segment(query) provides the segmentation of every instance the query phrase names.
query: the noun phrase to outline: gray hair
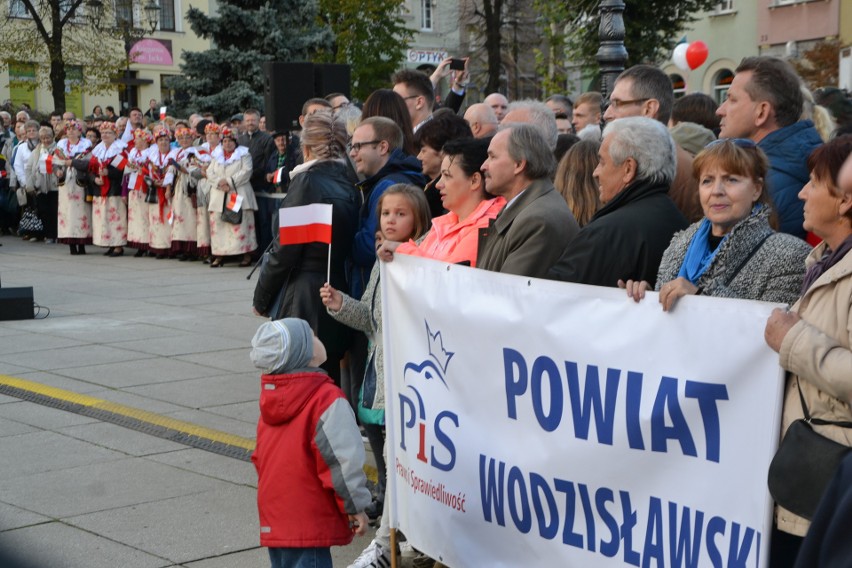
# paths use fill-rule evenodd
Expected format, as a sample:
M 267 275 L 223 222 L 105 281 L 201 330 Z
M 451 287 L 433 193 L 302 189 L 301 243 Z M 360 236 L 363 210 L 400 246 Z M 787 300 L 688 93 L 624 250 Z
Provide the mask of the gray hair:
M 523 123 L 511 123 L 500 129 L 509 131 L 507 150 L 511 158 L 517 162 L 526 160 L 526 168 L 524 173 L 530 180 L 543 179 L 552 179 L 556 168 L 556 162 L 553 152 L 541 132 L 540 128 L 533 124 Z
M 508 106 L 506 114 L 516 110 L 525 110 L 529 115 L 529 123 L 537 127 L 544 137 L 550 147 L 551 151 L 555 149 L 558 138 L 558 129 L 554 113 L 545 103 L 532 99 L 525 99 L 517 101 L 511 102 Z
M 603 136 L 605 140 L 609 137 L 609 155 L 614 164 L 619 165 L 629 158 L 633 158 L 637 164 L 636 180 L 670 185 L 676 173 L 676 150 L 674 141 L 665 126 L 659 121 L 646 117 L 629 117 L 611 121 L 604 129 Z

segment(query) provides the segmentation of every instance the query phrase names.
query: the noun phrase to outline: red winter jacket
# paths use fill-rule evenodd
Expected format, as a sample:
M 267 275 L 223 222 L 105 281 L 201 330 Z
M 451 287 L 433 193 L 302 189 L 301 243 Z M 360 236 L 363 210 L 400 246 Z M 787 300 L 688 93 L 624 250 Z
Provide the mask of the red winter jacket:
M 326 374 L 318 369 L 305 369 L 291 374 L 277 375 L 262 375 L 257 442 L 252 458 L 258 473 L 258 504 L 262 547 L 290 548 L 322 547 L 349 544 L 353 537 L 347 515 L 363 511 L 371 500 L 363 470 L 364 460 L 364 446 L 350 406 L 341 391 Z

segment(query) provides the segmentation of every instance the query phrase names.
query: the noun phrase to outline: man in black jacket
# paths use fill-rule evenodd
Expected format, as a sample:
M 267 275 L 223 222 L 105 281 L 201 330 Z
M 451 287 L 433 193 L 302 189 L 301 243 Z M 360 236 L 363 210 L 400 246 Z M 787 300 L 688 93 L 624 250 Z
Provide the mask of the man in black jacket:
M 615 287 L 619 281 L 635 280 L 655 283 L 661 259 L 675 232 L 685 229 L 688 223 L 667 193 L 676 169 L 674 142 L 663 124 L 651 118 L 632 117 L 615 120 L 606 126 L 599 154 L 600 161 L 594 172 L 599 187 L 602 207 L 571 242 L 565 252 L 548 275 L 552 279 L 578 283 Z
M 243 114 L 243 125 L 244 133 L 238 137 L 238 144 L 248 148 L 252 159 L 252 173 L 250 182 L 258 202 L 258 209 L 256 219 L 256 233 L 259 253 L 264 251 L 272 240 L 272 218 L 273 212 L 266 196 L 271 190 L 271 185 L 266 178 L 266 167 L 270 159 L 277 151 L 272 137 L 259 129 L 261 113 L 255 109 L 247 109 Z

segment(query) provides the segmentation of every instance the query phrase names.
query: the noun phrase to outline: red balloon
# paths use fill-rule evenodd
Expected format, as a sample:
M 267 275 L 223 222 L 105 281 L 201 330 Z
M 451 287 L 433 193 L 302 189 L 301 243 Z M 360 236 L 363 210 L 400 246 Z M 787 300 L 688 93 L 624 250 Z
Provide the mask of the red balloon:
M 707 60 L 709 51 L 707 45 L 702 41 L 699 40 L 691 43 L 688 47 L 686 53 L 686 60 L 691 70 L 694 70 L 703 64 Z

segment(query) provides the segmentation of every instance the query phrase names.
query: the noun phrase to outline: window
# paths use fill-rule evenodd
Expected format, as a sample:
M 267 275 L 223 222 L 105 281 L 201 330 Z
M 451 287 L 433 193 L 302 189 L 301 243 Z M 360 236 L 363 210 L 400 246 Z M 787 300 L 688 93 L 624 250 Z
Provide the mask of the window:
M 669 76 L 672 83 L 673 91 L 675 98 L 680 98 L 686 94 L 686 83 L 684 79 L 681 75 L 677 74 L 673 74 Z
M 115 0 L 115 18 L 116 26 L 121 26 L 124 22 L 134 25 L 133 9 L 132 0 Z
M 735 75 L 730 70 L 724 69 L 716 73 L 713 82 L 713 94 L 715 102 L 720 105 L 725 101 L 728 90 Z
M 421 0 L 421 30 L 432 30 L 433 26 L 432 17 L 433 16 L 432 12 L 433 8 L 432 4 L 432 0 Z
M 174 0 L 159 0 L 160 12 L 159 30 L 175 31 L 176 27 L 175 16 L 175 4 Z
M 714 12 L 715 14 L 728 13 L 734 11 L 734 0 L 723 0 L 716 5 Z
M 9 16 L 15 18 L 31 18 L 22 0 L 9 0 Z

